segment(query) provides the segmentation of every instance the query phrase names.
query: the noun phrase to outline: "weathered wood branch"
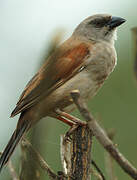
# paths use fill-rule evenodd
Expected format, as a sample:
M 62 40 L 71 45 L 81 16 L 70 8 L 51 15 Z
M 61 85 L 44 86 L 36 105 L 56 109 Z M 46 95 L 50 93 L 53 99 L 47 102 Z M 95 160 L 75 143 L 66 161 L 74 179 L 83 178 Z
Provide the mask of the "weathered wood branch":
M 91 170 L 90 172 L 91 166 L 91 150 L 92 138 L 92 134 L 90 130 L 87 126 L 79 126 L 72 134 L 72 138 L 70 141 L 66 141 L 66 138 L 62 136 L 61 139 L 61 150 L 62 164 L 64 168 L 65 172 L 68 176 L 68 180 L 90 180 L 91 178 Z
M 88 124 L 88 126 L 97 139 L 100 143 L 111 155 L 121 167 L 122 169 L 134 179 L 137 180 L 137 169 L 122 155 L 118 149 L 108 137 L 106 133 L 100 126 L 88 110 L 86 103 L 84 102 L 80 96 L 80 94 L 78 90 L 76 90 L 72 92 L 71 95 L 75 103 L 81 114 L 86 120 Z

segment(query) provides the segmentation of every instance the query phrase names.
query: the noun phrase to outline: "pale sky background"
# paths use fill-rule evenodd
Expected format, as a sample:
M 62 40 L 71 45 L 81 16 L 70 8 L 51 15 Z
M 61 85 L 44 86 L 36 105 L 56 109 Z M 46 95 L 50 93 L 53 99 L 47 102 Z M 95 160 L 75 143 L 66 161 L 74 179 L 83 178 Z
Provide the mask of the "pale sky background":
M 117 0 L 113 1 L 109 0 L 97 0 L 93 1 L 89 0 L 71 0 L 67 1 L 61 0 L 49 0 L 51 1 L 43 0 L 1 0 L 0 3 L 0 100 L 1 98 L 0 105 L 1 112 L 0 115 L 0 144 L 4 145 L 10 135 L 15 127 L 16 122 L 16 118 L 12 119 L 9 118 L 11 112 L 15 106 L 16 102 L 24 87 L 35 71 L 42 53 L 46 45 L 50 40 L 56 29 L 66 29 L 65 38 L 69 37 L 73 31 L 76 26 L 85 18 L 93 14 L 100 13 L 109 13 L 113 15 L 123 17 L 127 20 L 126 25 L 122 26 L 119 31 L 122 31 L 121 36 L 126 33 L 130 38 L 130 28 L 137 25 L 137 20 L 134 18 L 137 17 L 137 0 L 120 0 L 122 1 Z M 124 37 L 124 36 L 118 38 L 117 45 Z M 128 47 L 128 42 L 124 43 Z
M 69 37 L 73 31 L 76 26 L 84 19 L 89 16 L 98 13 L 109 13 L 116 16 L 120 16 L 128 20 L 127 21 L 126 24 L 121 26 L 118 31 L 119 37 L 118 35 L 117 47 L 120 43 L 126 50 L 131 44 L 131 35 L 130 28 L 136 26 L 137 26 L 137 0 L 68 0 L 70 1 L 62 0 L 0 0 L 0 111 L 1 109 L 0 118 L 0 151 L 4 148 L 15 127 L 18 117 L 11 119 L 9 118 L 10 114 L 14 107 L 22 91 L 29 80 L 32 76 L 35 71 L 38 64 L 41 56 L 46 46 L 57 29 L 65 29 L 65 38 Z M 128 58 L 131 52 L 125 52 L 125 57 Z
M 127 20 L 126 25 L 122 26 L 119 31 L 121 35 L 118 39 L 117 44 L 121 41 L 125 39 L 125 34 L 130 37 L 130 28 L 137 25 L 137 9 L 136 11 L 137 4 L 137 0 L 117 0 L 113 1 L 109 0 L 97 0 L 93 1 L 89 0 L 71 0 L 67 1 L 61 0 L 16 0 L 1 0 L 0 3 L 0 100 L 1 98 L 0 105 L 1 112 L 0 115 L 0 144 L 3 146 L 13 131 L 15 127 L 16 121 L 17 118 L 11 119 L 9 118 L 10 114 L 14 107 L 24 87 L 29 80 L 32 76 L 35 71 L 40 59 L 41 54 L 50 40 L 52 36 L 57 29 L 66 29 L 65 38 L 69 37 L 73 31 L 76 26 L 85 18 L 93 14 L 100 13 L 109 13 L 113 15 L 123 17 Z M 129 46 L 129 43 L 126 37 L 126 42 L 123 42 L 124 45 Z

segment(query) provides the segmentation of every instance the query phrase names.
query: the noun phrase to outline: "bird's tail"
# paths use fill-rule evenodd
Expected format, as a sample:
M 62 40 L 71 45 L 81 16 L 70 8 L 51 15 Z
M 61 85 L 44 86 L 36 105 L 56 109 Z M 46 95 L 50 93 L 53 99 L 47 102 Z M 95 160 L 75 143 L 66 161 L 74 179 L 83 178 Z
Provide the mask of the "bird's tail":
M 18 125 L 17 127 L 10 139 L 0 158 L 0 173 L 3 167 L 8 161 L 17 145 L 22 137 L 26 130 L 28 129 L 29 125 L 27 122 L 23 122 L 19 129 Z

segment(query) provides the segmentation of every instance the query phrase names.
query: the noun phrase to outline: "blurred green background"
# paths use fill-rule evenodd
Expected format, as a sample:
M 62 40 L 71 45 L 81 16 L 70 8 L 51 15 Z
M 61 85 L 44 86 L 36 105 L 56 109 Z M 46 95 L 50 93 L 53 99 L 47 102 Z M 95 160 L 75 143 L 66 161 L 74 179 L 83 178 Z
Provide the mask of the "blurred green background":
M 137 87 L 137 83 L 134 76 L 133 67 L 134 60 L 133 45 L 134 40 L 132 37 L 131 28 L 137 26 L 137 0 L 114 0 L 95 0 L 74 0 L 65 1 L 61 0 L 29 0 L 31 1 L 25 0 L 1 0 L 0 3 L 0 72 L 0 107 L 1 111 L 0 116 L 0 151 L 2 151 L 9 139 L 12 133 L 15 128 L 18 117 L 11 119 L 9 117 L 12 110 L 17 102 L 18 98 L 26 84 L 36 71 L 42 61 L 44 56 L 48 51 L 51 40 L 57 32 L 64 31 L 63 39 L 68 38 L 71 34 L 76 26 L 84 19 L 92 14 L 101 13 L 109 13 L 116 16 L 120 16 L 128 20 L 127 22 L 118 29 L 118 39 L 115 44 L 118 56 L 118 63 L 114 71 L 94 99 L 88 103 L 89 109 L 103 127 L 107 130 L 113 128 L 115 131 L 115 136 L 114 141 L 122 153 L 137 167 Z M 61 170 L 60 155 L 60 134 L 64 134 L 68 128 L 62 123 L 54 119 L 45 118 L 37 124 L 35 136 L 37 140 L 40 131 L 42 136 L 37 143 L 35 141 L 35 147 L 40 151 L 42 156 L 46 159 L 50 166 L 56 171 Z M 107 177 L 105 167 L 104 155 L 105 153 L 103 149 L 94 137 L 93 148 L 93 152 L 92 156 Z M 123 172 L 115 162 L 115 167 L 114 172 L 119 180 L 130 180 L 131 178 Z M 12 157 L 14 163 L 17 167 L 20 162 L 20 152 L 18 148 Z M 9 180 L 11 179 L 7 168 L 5 168 L 0 175 L 0 179 L 5 180 Z M 78 111 L 74 111 L 74 115 L 81 118 Z M 44 173 L 40 178 L 48 180 L 48 178 Z

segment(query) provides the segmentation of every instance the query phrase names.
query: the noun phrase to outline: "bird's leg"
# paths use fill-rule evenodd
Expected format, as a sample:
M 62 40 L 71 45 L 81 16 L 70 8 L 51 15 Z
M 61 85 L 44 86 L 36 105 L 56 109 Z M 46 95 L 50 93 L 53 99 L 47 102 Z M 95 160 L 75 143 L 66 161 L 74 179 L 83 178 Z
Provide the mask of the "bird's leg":
M 65 121 L 63 121 L 64 122 L 68 124 L 66 121 L 68 120 L 71 120 L 69 122 L 71 121 L 72 122 L 72 125 L 77 124 L 77 125 L 81 125 L 82 126 L 88 124 L 85 122 L 80 120 L 81 120 L 67 113 L 62 111 L 60 109 L 57 109 L 56 112 L 59 115 L 59 117 L 64 117 L 65 118 Z M 62 121 L 62 120 L 61 121 Z
M 69 125 L 70 126 L 71 126 L 69 130 L 67 132 L 65 136 L 65 140 L 69 140 L 72 138 L 70 137 L 72 133 L 76 130 L 78 126 L 83 126 L 84 124 L 84 127 L 87 123 L 83 121 L 82 121 L 75 117 L 69 114 L 58 109 L 57 108 L 56 112 L 59 116 L 56 117 L 56 118 L 65 123 Z
M 70 128 L 66 133 L 64 139 L 64 141 L 71 141 L 71 135 L 78 126 L 79 125 L 77 125 L 73 122 L 65 118 L 60 116 L 56 116 L 57 119 L 69 125 L 70 127 Z
M 66 124 L 67 124 L 72 127 L 74 124 L 75 126 L 75 123 L 61 116 L 56 116 L 57 119 L 65 123 Z

